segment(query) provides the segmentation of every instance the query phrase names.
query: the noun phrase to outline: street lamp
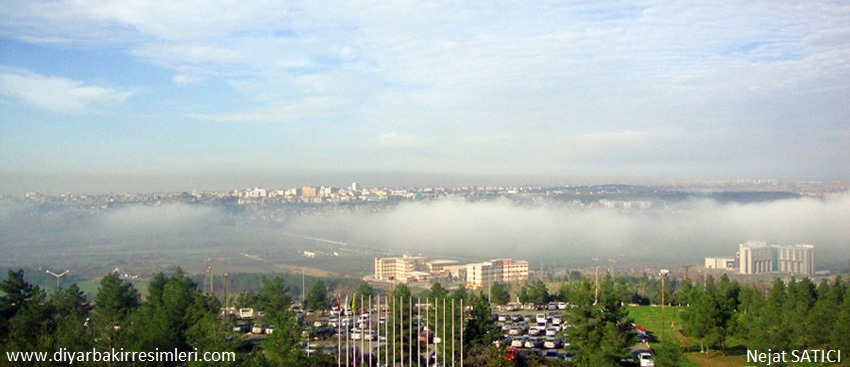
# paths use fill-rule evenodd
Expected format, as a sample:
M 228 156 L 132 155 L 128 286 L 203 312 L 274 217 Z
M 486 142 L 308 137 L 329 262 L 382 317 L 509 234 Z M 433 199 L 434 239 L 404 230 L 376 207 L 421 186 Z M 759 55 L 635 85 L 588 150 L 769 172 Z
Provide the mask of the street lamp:
M 669 269 L 660 269 L 660 274 L 662 283 L 661 284 L 661 297 L 662 295 L 661 304 L 661 319 L 662 323 L 661 328 L 661 335 L 664 335 L 665 318 L 664 314 L 665 300 L 665 279 L 667 274 L 669 273 Z
M 46 270 L 46 274 L 47 273 L 55 277 L 56 279 L 56 284 L 57 282 L 56 288 L 58 289 L 60 286 L 61 277 L 62 277 L 70 272 L 70 270 L 67 270 L 63 272 L 58 274 L 53 272 L 49 270 Z

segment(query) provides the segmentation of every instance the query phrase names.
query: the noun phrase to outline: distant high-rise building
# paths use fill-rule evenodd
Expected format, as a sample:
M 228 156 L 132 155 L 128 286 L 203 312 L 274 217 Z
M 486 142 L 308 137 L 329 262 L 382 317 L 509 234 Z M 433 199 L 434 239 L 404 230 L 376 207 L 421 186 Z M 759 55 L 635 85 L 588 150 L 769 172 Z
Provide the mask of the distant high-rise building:
M 785 245 L 767 244 L 766 242 L 754 241 L 748 241 L 747 243 L 739 244 L 739 270 L 740 274 L 758 274 L 774 272 L 784 272 L 798 274 L 810 275 L 814 274 L 814 266 L 813 245 L 809 244 Z
M 351 185 L 351 191 L 356 193 L 357 192 L 361 190 L 359 183 L 355 182 L 354 181 Z

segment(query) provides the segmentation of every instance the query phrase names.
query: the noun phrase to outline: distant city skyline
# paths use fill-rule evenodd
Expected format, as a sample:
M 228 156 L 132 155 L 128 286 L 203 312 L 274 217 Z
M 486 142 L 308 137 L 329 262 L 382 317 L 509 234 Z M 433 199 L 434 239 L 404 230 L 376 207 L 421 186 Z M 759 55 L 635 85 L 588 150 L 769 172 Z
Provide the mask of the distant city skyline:
M 77 3 L 47 1 L 3 3 L 0 15 L 0 194 L 21 194 L 23 190 L 91 192 L 207 189 L 315 184 L 418 185 L 557 184 L 627 182 L 658 180 L 756 178 L 786 180 L 850 180 L 850 118 L 846 107 L 850 93 L 850 11 L 841 4 L 828 1 L 702 4 L 649 1 L 535 4 L 430 3 L 426 4 L 274 3 L 113 2 Z

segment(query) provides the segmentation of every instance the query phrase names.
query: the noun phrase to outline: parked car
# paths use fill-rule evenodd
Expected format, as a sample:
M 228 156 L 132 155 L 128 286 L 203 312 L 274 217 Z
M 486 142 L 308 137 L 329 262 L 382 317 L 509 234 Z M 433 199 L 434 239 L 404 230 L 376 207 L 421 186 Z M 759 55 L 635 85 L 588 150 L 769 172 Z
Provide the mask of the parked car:
M 525 347 L 525 343 L 528 338 L 529 337 L 521 336 L 523 337 L 513 338 L 511 342 L 511 346 L 517 348 L 523 348 Z
M 546 337 L 544 340 L 543 347 L 545 348 L 554 349 L 558 349 L 564 347 L 564 343 L 562 339 L 551 337 Z
M 250 323 L 244 322 L 237 322 L 237 324 L 233 327 L 232 331 L 234 332 L 241 333 L 246 333 L 250 331 L 252 327 Z
M 543 346 L 543 339 L 538 337 L 532 337 L 534 338 L 529 338 L 525 341 L 524 346 L 527 348 L 542 348 Z
M 652 357 L 652 354 L 648 352 L 641 352 L 637 354 L 637 359 L 635 362 L 639 363 L 639 366 L 644 367 L 654 367 L 655 365 L 654 361 Z
M 511 346 L 507 348 L 504 355 L 507 360 L 511 360 L 511 361 L 515 360 L 518 354 L 517 350 L 516 348 Z
M 548 319 L 545 313 L 538 313 L 536 316 L 536 321 L 539 325 L 541 322 L 545 324 L 547 321 L 548 323 Z
M 560 326 L 563 322 L 563 315 L 559 314 L 555 314 L 557 315 L 552 315 L 552 322 L 554 326 Z

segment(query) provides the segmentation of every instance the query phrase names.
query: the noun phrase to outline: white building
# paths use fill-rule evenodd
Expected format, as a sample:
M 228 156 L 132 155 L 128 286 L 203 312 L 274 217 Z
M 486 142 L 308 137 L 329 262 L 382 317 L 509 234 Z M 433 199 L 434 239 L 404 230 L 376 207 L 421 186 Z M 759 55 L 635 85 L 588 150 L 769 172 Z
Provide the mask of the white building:
M 737 260 L 735 257 L 705 257 L 705 267 L 708 269 L 718 269 L 733 270 L 738 269 Z
M 404 255 L 401 257 L 375 258 L 375 280 L 398 281 L 404 283 L 408 282 L 409 278 L 414 277 L 414 272 L 420 272 L 427 271 L 426 260 L 424 257 L 419 257 Z
M 491 284 L 500 283 L 521 283 L 528 280 L 528 262 L 523 260 L 515 261 L 511 259 L 495 259 L 481 263 L 475 263 L 467 264 L 466 271 L 466 285 L 471 288 L 489 288 Z
M 739 245 L 740 266 L 739 270 L 740 274 L 756 274 L 776 272 L 783 272 L 795 274 L 814 275 L 814 268 L 813 245 L 809 244 L 785 245 L 768 244 L 762 241 L 750 241 Z

